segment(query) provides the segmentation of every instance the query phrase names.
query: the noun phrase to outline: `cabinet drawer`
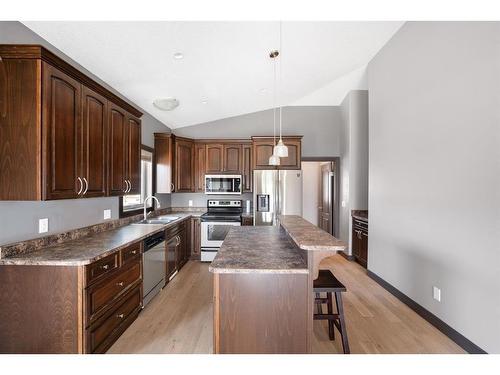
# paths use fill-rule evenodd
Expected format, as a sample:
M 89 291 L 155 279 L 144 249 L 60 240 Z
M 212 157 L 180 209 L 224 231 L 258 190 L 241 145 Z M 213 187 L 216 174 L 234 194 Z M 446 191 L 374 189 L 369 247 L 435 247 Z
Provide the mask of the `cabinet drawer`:
M 184 221 L 172 227 L 166 229 L 166 238 L 169 239 L 178 234 L 183 230 L 186 229 L 186 221 Z
M 86 267 L 87 285 L 88 285 L 100 279 L 110 272 L 115 269 L 119 266 L 119 256 L 118 252 L 110 255 L 98 261 L 91 264 Z
M 127 264 L 128 263 L 136 259 L 141 252 L 141 242 L 137 242 L 120 251 L 121 265 Z
M 122 333 L 135 319 L 139 311 L 141 304 L 141 287 L 140 285 L 131 291 L 115 309 L 114 309 L 102 319 L 97 322 L 87 330 L 87 348 L 90 353 L 104 353 Z
M 134 284 L 141 279 L 141 262 L 138 260 L 125 268 L 118 273 L 105 279 L 91 287 L 87 289 L 86 301 L 87 311 L 87 323 L 90 323 L 102 311 Z

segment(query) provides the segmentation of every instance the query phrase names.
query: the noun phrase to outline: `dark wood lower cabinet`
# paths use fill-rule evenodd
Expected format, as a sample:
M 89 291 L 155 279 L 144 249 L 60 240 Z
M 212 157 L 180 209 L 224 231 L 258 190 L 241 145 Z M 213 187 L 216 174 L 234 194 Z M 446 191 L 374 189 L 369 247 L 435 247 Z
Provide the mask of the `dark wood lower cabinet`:
M 353 218 L 352 227 L 352 249 L 353 255 L 356 261 L 364 267 L 367 268 L 368 254 L 368 222 L 361 220 Z
M 106 351 L 136 318 L 142 306 L 142 247 L 139 241 L 94 263 L 84 266 L 32 266 L 6 265 L 0 267 L 0 353 L 101 353 Z
M 191 252 L 191 222 L 188 220 L 185 221 L 166 229 L 166 260 L 167 258 L 166 267 L 166 280 L 168 284 L 169 279 L 187 263 L 190 258 Z
M 199 217 L 193 217 L 191 220 L 191 249 L 190 258 L 194 260 L 200 260 L 201 254 L 201 221 Z

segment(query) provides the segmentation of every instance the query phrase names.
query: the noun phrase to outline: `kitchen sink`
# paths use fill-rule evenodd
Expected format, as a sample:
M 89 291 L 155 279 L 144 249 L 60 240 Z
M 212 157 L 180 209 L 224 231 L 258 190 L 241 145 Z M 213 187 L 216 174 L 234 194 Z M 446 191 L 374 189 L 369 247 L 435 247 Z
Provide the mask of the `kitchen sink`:
M 157 224 L 164 225 L 179 219 L 179 217 L 171 216 L 161 216 L 154 218 L 150 219 L 142 220 L 134 224 Z

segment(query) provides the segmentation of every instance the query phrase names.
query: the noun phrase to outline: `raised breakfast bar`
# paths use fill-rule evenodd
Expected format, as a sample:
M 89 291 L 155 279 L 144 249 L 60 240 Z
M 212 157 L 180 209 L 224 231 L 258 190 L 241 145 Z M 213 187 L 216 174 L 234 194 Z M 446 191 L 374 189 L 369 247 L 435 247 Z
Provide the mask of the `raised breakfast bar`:
M 214 275 L 214 353 L 310 353 L 313 322 L 313 281 L 317 276 L 321 260 L 345 249 L 346 244 L 298 216 L 280 216 L 280 226 L 235 227 L 231 229 L 209 269 Z

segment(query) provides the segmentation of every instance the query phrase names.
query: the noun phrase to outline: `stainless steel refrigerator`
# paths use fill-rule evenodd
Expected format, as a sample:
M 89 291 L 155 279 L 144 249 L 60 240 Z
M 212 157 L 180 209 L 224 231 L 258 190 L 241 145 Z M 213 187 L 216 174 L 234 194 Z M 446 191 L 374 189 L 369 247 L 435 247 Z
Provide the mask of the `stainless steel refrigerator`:
M 302 216 L 302 170 L 254 170 L 253 200 L 254 225 L 278 225 L 278 215 L 297 215 Z

